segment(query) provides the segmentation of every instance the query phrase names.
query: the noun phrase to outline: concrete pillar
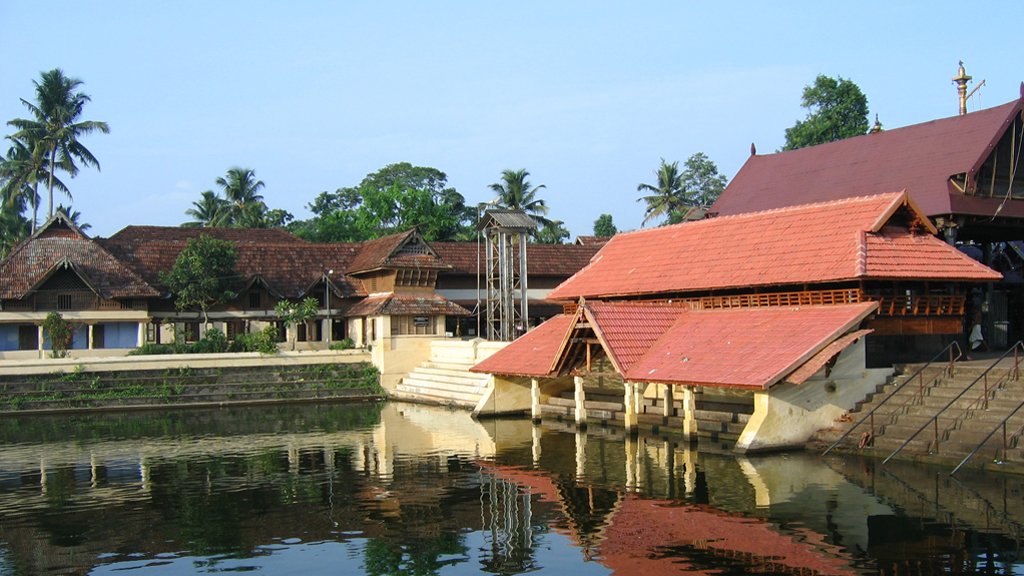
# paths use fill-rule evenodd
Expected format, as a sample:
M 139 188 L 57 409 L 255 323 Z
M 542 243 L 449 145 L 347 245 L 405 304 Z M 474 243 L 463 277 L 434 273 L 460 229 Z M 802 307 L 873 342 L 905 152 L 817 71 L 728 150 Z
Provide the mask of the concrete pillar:
M 695 416 L 695 388 L 691 386 L 682 386 L 682 400 L 683 434 L 684 438 L 691 441 L 696 440 L 698 431 L 697 428 L 697 422 Z
M 587 416 L 585 406 L 585 392 L 583 386 L 584 379 L 580 376 L 574 376 L 575 398 L 575 419 L 578 426 L 586 428 L 586 420 Z
M 145 343 L 146 331 L 146 323 L 140 321 L 137 325 L 136 347 L 141 346 Z
M 624 426 L 626 431 L 632 433 L 638 431 L 638 403 L 637 384 L 632 382 L 624 382 Z
M 665 385 L 663 391 L 663 424 L 667 426 L 669 417 L 673 416 L 674 404 L 673 385 Z
M 91 351 L 94 347 L 94 324 L 87 324 L 87 349 Z
M 39 357 L 41 359 L 45 357 L 44 346 L 44 330 L 40 324 L 37 328 L 37 338 Z
M 532 419 L 535 424 L 540 423 L 542 418 L 541 409 L 541 401 L 540 403 L 541 395 L 539 385 L 539 380 L 536 378 L 531 378 L 531 411 Z

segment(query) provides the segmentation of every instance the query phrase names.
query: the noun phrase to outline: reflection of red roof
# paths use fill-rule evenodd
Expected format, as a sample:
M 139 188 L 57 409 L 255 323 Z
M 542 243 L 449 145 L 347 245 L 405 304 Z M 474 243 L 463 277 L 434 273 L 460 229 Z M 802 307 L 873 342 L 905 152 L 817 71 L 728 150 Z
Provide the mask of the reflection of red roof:
M 723 216 L 877 193 L 881 191 L 906 189 L 928 216 L 956 213 L 991 215 L 1001 199 L 971 197 L 950 190 L 948 179 L 953 175 L 976 172 L 1021 106 L 1021 101 L 1014 101 L 1000 106 L 971 113 L 781 153 L 751 156 L 709 211 Z M 1002 216 L 1024 214 L 1024 202 L 1007 202 Z
M 626 380 L 635 381 L 766 389 L 802 365 L 832 342 L 861 323 L 877 307 L 874 302 L 846 305 L 703 310 L 644 304 L 614 303 L 589 303 L 584 306 L 603 347 Z M 472 368 L 475 372 L 530 376 L 549 376 L 576 317 L 560 314 Z
M 798 570 L 807 569 L 819 574 L 856 574 L 850 568 L 848 559 L 825 556 L 811 545 L 798 542 L 775 531 L 770 524 L 762 520 L 730 515 L 709 506 L 680 506 L 671 501 L 647 500 L 629 492 L 603 533 L 603 538 L 596 550 L 600 563 L 619 575 L 643 574 L 647 576 L 674 575 L 681 573 L 688 560 L 705 550 L 714 551 L 745 560 L 755 571 L 779 571 L 779 565 Z M 719 569 L 706 571 L 690 563 L 694 573 L 718 573 Z
M 548 299 L 572 299 L 657 294 L 672 294 L 715 289 L 808 284 L 866 279 L 905 278 L 992 281 L 1002 276 L 966 256 L 928 233 L 912 236 L 902 222 L 913 221 L 927 228 L 931 226 L 902 191 L 706 220 L 618 234 L 593 258 L 592 263 L 549 293 Z

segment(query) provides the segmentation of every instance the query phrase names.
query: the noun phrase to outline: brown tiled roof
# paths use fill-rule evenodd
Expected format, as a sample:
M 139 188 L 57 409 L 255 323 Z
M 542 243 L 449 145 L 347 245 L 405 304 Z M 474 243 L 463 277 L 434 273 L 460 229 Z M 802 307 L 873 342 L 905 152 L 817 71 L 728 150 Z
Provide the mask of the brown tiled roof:
M 586 266 L 599 250 L 601 246 L 585 245 L 569 245 L 527 244 L 527 258 L 528 274 L 539 276 L 570 276 Z M 435 242 L 430 245 L 435 249 L 442 260 L 453 267 L 453 273 L 460 274 L 475 275 L 477 270 L 477 244 L 473 242 Z M 486 269 L 486 246 L 481 242 L 479 251 L 481 271 Z
M 438 295 L 388 293 L 371 295 L 349 308 L 344 315 L 350 317 L 385 315 L 395 315 L 408 316 L 413 315 L 434 316 L 438 315 L 453 316 L 470 316 L 470 311 Z
M 575 242 L 576 245 L 591 246 L 602 246 L 608 242 L 611 237 L 601 236 L 577 236 Z
M 159 297 L 159 292 L 131 269 L 125 266 L 98 243 L 79 232 L 66 229 L 52 230 L 44 226 L 33 238 L 18 245 L 0 264 L 0 298 L 18 299 L 23 297 L 57 268 L 71 267 L 84 278 L 85 282 L 99 292 L 100 296 L 106 298 Z
M 123 228 L 108 239 L 123 243 L 130 240 L 145 241 L 178 241 L 183 242 L 190 238 L 197 238 L 204 234 L 218 239 L 229 240 L 237 244 L 244 243 L 272 243 L 276 244 L 291 243 L 306 243 L 308 242 L 280 228 L 233 228 L 199 227 L 131 226 Z
M 1014 117 L 1020 112 L 1024 101 L 1018 100 L 1000 106 L 971 113 L 780 153 L 751 156 L 709 211 L 723 216 L 867 195 L 887 191 L 906 189 L 927 215 L 970 214 L 991 216 L 1002 199 L 967 196 L 952 188 L 948 181 L 951 176 L 966 173 L 974 176 Z M 1024 201 L 1006 202 L 1001 216 L 1024 216 Z
M 280 295 L 287 298 L 300 298 L 305 289 L 332 269 L 336 271 L 331 278 L 339 297 L 366 295 L 361 282 L 344 274 L 359 249 L 359 244 L 316 244 L 303 241 L 280 244 L 243 241 L 235 244 L 238 255 L 237 269 L 241 277 L 241 285 L 247 283 L 254 276 L 259 275 Z M 151 240 L 126 238 L 116 235 L 108 239 L 99 241 L 111 252 L 154 286 L 159 286 L 159 272 L 171 270 L 178 255 L 187 245 L 187 237 L 180 240 Z
M 911 235 L 903 222 L 914 221 L 931 226 L 903 191 L 717 218 L 619 234 L 608 243 L 588 266 L 546 295 L 551 300 L 683 293 L 703 290 L 849 281 L 860 279 L 914 278 L 924 280 L 996 281 L 1002 276 L 927 233 Z
M 414 229 L 408 231 L 368 241 L 363 242 L 357 256 L 351 264 L 348 270 L 349 274 L 365 272 L 383 268 L 411 268 L 445 270 L 451 268 L 448 263 L 438 260 L 432 253 L 424 254 L 396 254 L 404 244 L 415 238 L 420 239 L 418 234 Z

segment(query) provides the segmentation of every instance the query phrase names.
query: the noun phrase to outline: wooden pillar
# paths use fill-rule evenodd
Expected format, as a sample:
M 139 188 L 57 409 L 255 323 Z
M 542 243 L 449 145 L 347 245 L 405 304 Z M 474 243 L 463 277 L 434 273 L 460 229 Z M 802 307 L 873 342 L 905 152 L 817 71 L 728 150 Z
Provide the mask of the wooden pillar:
M 586 427 L 586 421 L 587 415 L 585 407 L 585 392 L 583 386 L 584 379 L 580 376 L 574 376 L 575 398 L 575 416 L 576 424 L 581 427 Z
M 541 401 L 540 403 L 541 396 L 538 378 L 531 378 L 531 412 L 533 423 L 537 424 L 541 422 L 542 417 L 541 410 Z
M 625 430 L 631 433 L 638 431 L 638 403 L 637 384 L 632 382 L 624 382 L 624 413 L 623 417 Z

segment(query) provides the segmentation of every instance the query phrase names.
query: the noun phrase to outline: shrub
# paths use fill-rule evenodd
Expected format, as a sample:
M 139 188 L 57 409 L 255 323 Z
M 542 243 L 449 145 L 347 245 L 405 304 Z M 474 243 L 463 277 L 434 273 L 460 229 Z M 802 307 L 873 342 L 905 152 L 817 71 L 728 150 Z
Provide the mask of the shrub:
M 62 358 L 67 356 L 67 351 L 72 347 L 72 328 L 71 323 L 67 321 L 57 311 L 51 311 L 42 322 L 41 325 L 51 343 L 52 357 L 57 358 Z
M 354 349 L 355 347 L 354 341 L 350 338 L 345 338 L 345 339 L 335 342 L 330 345 L 330 350 L 345 350 Z
M 254 332 L 239 334 L 231 344 L 228 349 L 229 352 L 259 352 L 263 354 L 273 354 L 279 351 L 277 344 L 278 340 L 278 330 L 273 326 L 268 326 L 258 332 Z
M 130 351 L 127 355 L 161 355 L 174 354 L 175 352 L 173 345 L 151 343 L 147 343 Z
M 191 345 L 190 352 L 199 354 L 212 353 L 222 353 L 228 350 L 229 343 L 224 333 L 220 329 L 212 328 L 205 332 L 203 338 Z

